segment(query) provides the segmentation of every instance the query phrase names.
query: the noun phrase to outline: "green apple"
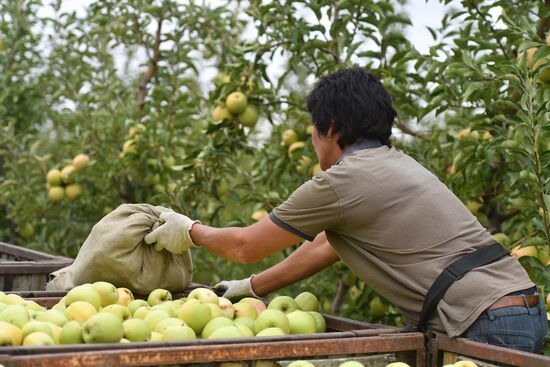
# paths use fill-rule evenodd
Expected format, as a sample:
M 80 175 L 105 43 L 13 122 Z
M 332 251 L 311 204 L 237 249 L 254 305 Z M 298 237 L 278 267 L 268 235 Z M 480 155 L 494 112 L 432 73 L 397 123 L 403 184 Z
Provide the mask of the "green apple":
M 6 298 L 7 295 L 2 291 L 0 291 L 0 302 L 2 302 L 3 303 L 5 298 Z
M 211 303 L 204 303 L 210 308 L 211 312 L 211 315 L 212 319 L 220 316 L 224 316 L 223 312 L 219 306 L 215 304 Z
M 84 284 L 79 286 L 75 287 L 68 292 L 65 299 L 65 304 L 68 308 L 73 302 L 80 301 L 86 302 L 94 306 L 97 311 L 101 305 L 101 298 L 99 294 L 94 287 L 90 284 Z
M 69 321 L 65 316 L 63 312 L 58 310 L 52 309 L 44 311 L 40 312 L 39 312 L 35 315 L 34 319 L 40 321 L 49 322 L 62 327 L 64 325 Z
M 287 315 L 283 311 L 276 309 L 267 309 L 260 313 L 255 321 L 254 329 L 257 334 L 264 329 L 272 327 L 277 327 L 283 330 L 287 335 L 290 331 L 290 326 L 289 321 Z
M 239 302 L 245 302 L 250 304 L 254 307 L 255 307 L 258 314 L 265 310 L 267 307 L 263 301 L 259 299 L 251 297 L 244 297 L 246 298 L 242 298 Z
M 65 317 L 69 320 L 75 320 L 81 323 L 83 323 L 98 312 L 92 304 L 82 301 L 77 301 L 70 304 L 66 309 L 64 313 Z
M 196 335 L 200 335 L 203 329 L 212 317 L 210 308 L 196 299 L 188 299 L 185 303 L 176 310 L 176 316 L 183 320 L 185 323 L 195 331 Z
M 16 326 L 11 324 L 4 321 L 0 321 L 0 346 L 10 346 L 21 345 L 22 341 L 22 333 L 20 329 Z
M 189 327 L 184 325 L 185 326 L 171 326 L 165 329 L 162 333 L 162 340 L 192 340 L 197 339 L 194 330 Z
M 139 307 L 135 312 L 133 316 L 134 318 L 145 319 L 145 318 L 150 312 L 154 311 L 152 307 Z
M 232 320 L 227 318 L 227 317 L 220 316 L 220 317 L 213 318 L 213 319 L 209 321 L 203 329 L 202 332 L 202 338 L 207 338 L 216 330 L 222 327 L 234 325 L 233 321 Z
M 132 342 L 141 342 L 149 340 L 151 336 L 151 330 L 148 324 L 144 320 L 140 319 L 129 319 L 123 322 L 123 337 L 128 340 Z
M 16 294 L 7 294 L 2 302 L 8 305 L 22 304 L 26 301 L 22 297 Z
M 134 298 L 132 291 L 129 289 L 124 287 L 120 287 L 116 289 L 119 296 L 116 304 L 120 304 L 124 306 L 127 306 Z
M 320 308 L 320 306 L 319 302 L 317 298 L 313 293 L 307 292 L 303 292 L 294 298 L 300 310 L 305 311 L 314 311 L 319 312 Z
M 224 316 L 230 319 L 233 319 L 235 314 L 235 310 L 233 306 L 233 303 L 228 299 L 224 297 L 218 297 L 218 301 L 220 309 L 221 309 Z
M 119 342 L 120 343 L 131 343 L 131 341 L 125 338 L 121 338 Z
M 32 320 L 28 322 L 21 328 L 23 339 L 30 334 L 34 332 L 43 332 L 48 334 L 49 335 L 53 338 L 53 333 L 52 329 L 48 323 L 47 322 Z
M 157 309 L 158 310 L 153 310 L 149 313 L 147 315 L 144 319 L 144 320 L 149 326 L 151 330 L 155 330 L 156 327 L 159 322 L 165 319 L 167 319 L 171 317 L 166 311 Z
M 62 329 L 60 326 L 47 322 L 46 322 L 50 327 L 52 332 L 52 336 L 55 343 L 55 344 L 59 344 L 60 342 L 60 334 Z
M 85 342 L 82 338 L 82 328 L 81 324 L 77 321 L 73 320 L 66 323 L 62 328 L 59 337 L 59 344 L 81 344 Z
M 52 337 L 46 333 L 42 332 L 33 332 L 25 337 L 22 344 L 24 346 L 35 346 L 50 345 L 54 345 L 55 343 Z
M 289 313 L 298 310 L 298 306 L 296 302 L 292 297 L 286 296 L 278 296 L 269 302 L 267 309 L 272 309 L 279 310 L 285 313 Z
M 152 309 L 155 310 L 162 310 L 169 314 L 171 317 L 175 317 L 175 312 L 174 308 L 173 308 L 170 303 L 173 301 L 166 301 L 166 302 L 152 306 Z
M 477 366 L 474 362 L 467 360 L 463 360 L 455 362 L 454 367 L 477 367 Z
M 316 322 L 313 316 L 306 311 L 296 310 L 286 315 L 288 319 L 290 327 L 290 334 L 311 334 L 316 332 Z
M 314 311 L 309 311 L 309 314 L 315 319 L 316 325 L 316 332 L 319 333 L 324 333 L 326 330 L 326 321 L 322 314 L 318 312 Z
M 236 327 L 242 332 L 244 337 L 253 337 L 254 335 L 254 333 L 251 328 L 242 323 L 234 323 L 235 327 Z
M 256 333 L 257 338 L 258 337 L 267 336 L 276 336 L 287 335 L 287 333 L 281 329 L 277 327 L 271 327 L 264 329 L 259 332 Z
M 167 328 L 173 326 L 185 326 L 185 325 L 184 321 L 178 318 L 174 317 L 169 317 L 171 318 L 164 319 L 157 323 L 156 327 L 155 327 L 154 331 L 161 333 Z
M 147 301 L 149 305 L 154 306 L 162 303 L 166 301 L 171 301 L 172 299 L 172 295 L 169 290 L 159 288 L 152 291 L 149 295 Z
M 150 307 L 150 306 L 147 301 L 146 301 L 142 299 L 137 299 L 130 301 L 127 306 L 128 309 L 132 315 L 134 315 L 137 309 L 141 308 L 142 307 Z
M 219 304 L 218 296 L 212 290 L 205 288 L 195 288 L 188 294 L 187 299 L 196 299 L 202 302 L 203 303 L 211 303 L 216 305 L 220 305 Z
M 254 320 L 258 317 L 258 312 L 257 312 L 255 307 L 249 303 L 245 302 L 241 302 L 239 301 L 233 305 L 234 311 L 235 309 L 234 318 L 236 319 L 242 317 L 248 317 Z
M 232 114 L 237 115 L 244 112 L 248 102 L 246 95 L 240 92 L 231 92 L 227 97 L 225 102 L 227 110 Z
M 151 336 L 149 340 L 150 341 L 159 341 L 163 340 L 162 338 L 162 334 L 154 331 L 151 332 Z
M 118 317 L 110 313 L 99 313 L 87 319 L 82 326 L 82 337 L 85 343 L 110 343 L 119 342 L 122 337 L 123 337 L 124 333 L 122 322 Z
M 316 366 L 312 363 L 308 361 L 302 360 L 297 360 L 292 362 L 286 367 L 314 367 Z
M 25 307 L 19 304 L 10 304 L 3 309 L 0 313 L 0 321 L 4 321 L 16 326 L 19 328 L 22 328 L 24 324 L 28 322 L 30 319 L 29 315 Z
M 208 339 L 229 338 L 235 338 L 244 337 L 243 333 L 239 328 L 234 325 L 227 325 L 229 326 L 224 326 L 219 328 L 215 330 L 209 335 Z
M 100 297 L 101 302 L 101 306 L 104 307 L 109 305 L 114 304 L 118 301 L 119 295 L 117 289 L 113 284 L 103 281 L 99 281 L 92 284 L 92 286 L 98 293 Z
M 254 327 L 255 321 L 252 319 L 248 317 L 241 317 L 234 320 L 233 320 L 235 324 L 242 324 L 244 325 L 253 331 L 254 331 Z
M 34 301 L 30 300 L 24 300 L 21 304 L 29 310 L 33 311 L 37 311 L 37 312 L 46 310 L 46 308 L 45 308 Z
M 392 362 L 394 363 L 387 364 L 386 367 L 410 367 L 409 365 L 403 362 Z M 354 366 L 349 366 L 352 367 Z M 465 367 L 467 367 L 466 365 Z
M 350 360 L 352 361 L 347 361 L 340 364 L 339 367 L 364 367 L 364 366 L 361 362 Z
M 124 306 L 119 304 L 110 304 L 100 310 L 100 313 L 111 313 L 117 316 L 122 321 L 129 320 L 132 316 L 130 312 L 127 307 Z
M 63 312 L 66 310 L 66 306 L 64 300 L 65 302 L 65 297 L 62 297 L 59 302 L 54 305 L 51 309 L 57 310 Z

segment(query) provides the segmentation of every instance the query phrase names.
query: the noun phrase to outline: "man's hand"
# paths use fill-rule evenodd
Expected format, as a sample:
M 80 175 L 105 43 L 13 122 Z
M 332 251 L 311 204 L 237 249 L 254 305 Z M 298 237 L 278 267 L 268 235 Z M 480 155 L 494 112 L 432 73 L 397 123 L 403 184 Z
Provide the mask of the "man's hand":
M 220 289 L 225 290 L 223 297 L 230 299 L 240 299 L 246 297 L 253 297 L 261 299 L 252 289 L 251 280 L 254 276 L 253 275 L 245 279 L 240 280 L 236 280 L 222 281 L 214 286 L 215 289 Z
M 191 238 L 190 231 L 194 223 L 200 223 L 200 221 L 193 220 L 184 215 L 173 212 L 164 212 L 160 214 L 160 219 L 161 225 L 145 236 L 144 241 L 148 244 L 155 244 L 155 250 L 160 251 L 164 249 L 175 254 L 182 254 L 191 247 L 196 245 Z

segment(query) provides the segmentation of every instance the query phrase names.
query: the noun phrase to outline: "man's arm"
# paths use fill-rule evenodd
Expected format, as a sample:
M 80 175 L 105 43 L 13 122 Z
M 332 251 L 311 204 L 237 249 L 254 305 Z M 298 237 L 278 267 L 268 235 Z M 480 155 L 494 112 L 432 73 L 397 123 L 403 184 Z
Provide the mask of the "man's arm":
M 259 296 L 264 296 L 272 292 L 306 278 L 316 273 L 333 264 L 340 259 L 328 241 L 324 232 L 316 236 L 312 242 L 306 242 L 284 260 L 259 274 L 255 275 L 252 279 L 251 284 L 253 291 Z
M 245 264 L 256 262 L 276 252 L 300 242 L 302 238 L 282 228 L 275 224 L 266 216 L 256 223 L 252 225 L 245 227 L 216 228 L 196 223 L 191 228 L 191 237 L 194 243 L 201 246 L 217 255 L 230 260 Z

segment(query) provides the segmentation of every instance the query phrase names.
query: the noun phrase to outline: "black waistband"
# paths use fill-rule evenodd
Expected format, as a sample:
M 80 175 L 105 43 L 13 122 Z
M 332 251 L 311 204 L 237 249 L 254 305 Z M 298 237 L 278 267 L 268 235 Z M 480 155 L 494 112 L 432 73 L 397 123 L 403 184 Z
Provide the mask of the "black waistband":
M 538 293 L 536 286 L 533 286 L 533 287 L 526 289 L 513 292 L 512 292 L 506 295 L 519 295 L 523 294 L 528 295 L 533 295 Z

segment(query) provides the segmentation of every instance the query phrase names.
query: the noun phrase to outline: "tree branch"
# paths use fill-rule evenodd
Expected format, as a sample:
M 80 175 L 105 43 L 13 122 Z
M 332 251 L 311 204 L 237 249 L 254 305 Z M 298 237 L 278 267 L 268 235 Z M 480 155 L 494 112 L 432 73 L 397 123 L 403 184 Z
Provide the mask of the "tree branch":
M 143 109 L 145 99 L 147 92 L 147 86 L 157 72 L 158 62 L 160 55 L 161 35 L 163 18 L 158 19 L 158 25 L 155 37 L 155 41 L 153 45 L 153 52 L 150 58 L 149 67 L 147 71 L 141 79 L 140 79 L 137 97 L 137 108 L 140 113 Z
M 548 10 L 550 7 L 550 0 L 545 0 L 545 2 L 544 6 L 541 10 L 541 15 L 538 23 L 537 24 L 537 34 L 539 38 L 544 39 L 545 39 L 546 33 L 550 28 L 550 16 L 543 16 L 544 12 L 548 12 Z
M 396 119 L 395 124 L 396 127 L 404 133 L 423 140 L 428 140 L 428 138 L 424 135 L 411 129 L 403 122 L 399 119 Z

